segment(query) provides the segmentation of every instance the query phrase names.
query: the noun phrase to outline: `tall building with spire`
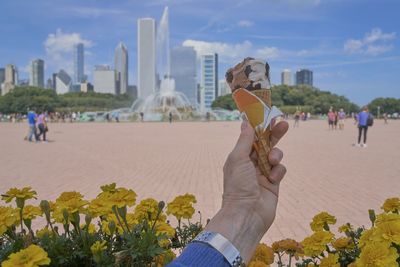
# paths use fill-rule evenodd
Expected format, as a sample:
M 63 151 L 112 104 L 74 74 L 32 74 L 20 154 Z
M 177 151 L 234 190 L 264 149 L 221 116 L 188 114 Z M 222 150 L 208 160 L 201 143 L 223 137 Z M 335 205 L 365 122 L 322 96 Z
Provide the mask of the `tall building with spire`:
M 114 57 L 115 63 L 115 72 L 116 92 L 118 94 L 123 94 L 127 93 L 128 89 L 128 51 L 125 45 L 121 41 L 116 48 L 115 51 L 115 59 Z
M 73 82 L 76 84 L 84 82 L 85 78 L 84 71 L 84 45 L 83 43 L 79 43 L 75 45 L 74 46 L 73 51 L 74 69 Z
M 155 92 L 156 88 L 156 27 L 155 20 L 151 18 L 142 18 L 138 20 L 138 84 L 138 97 L 145 98 Z
M 45 87 L 44 80 L 44 61 L 41 59 L 36 59 L 31 61 L 30 70 L 29 85 L 32 86 L 43 88 Z

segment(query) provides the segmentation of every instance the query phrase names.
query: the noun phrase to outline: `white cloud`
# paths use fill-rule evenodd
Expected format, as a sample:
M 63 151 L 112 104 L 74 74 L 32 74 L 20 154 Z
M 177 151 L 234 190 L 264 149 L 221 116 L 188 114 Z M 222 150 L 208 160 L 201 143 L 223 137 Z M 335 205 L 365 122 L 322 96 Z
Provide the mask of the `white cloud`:
M 91 47 L 95 44 L 91 41 L 82 38 L 79 33 L 64 33 L 61 29 L 57 29 L 55 34 L 53 33 L 49 34 L 47 38 L 44 43 L 46 54 L 46 63 L 50 66 L 56 71 L 62 68 L 66 70 L 70 74 L 72 74 L 73 60 L 72 56 L 73 46 L 79 43 L 84 43 L 85 49 Z
M 381 29 L 379 28 L 373 28 L 370 33 L 367 33 L 364 39 L 365 42 L 368 43 L 373 43 L 377 41 L 385 41 L 392 40 L 396 38 L 396 34 L 395 32 L 389 33 L 383 33 Z
M 393 49 L 393 44 L 386 44 L 390 41 L 396 38 L 396 32 L 388 33 L 383 33 L 380 28 L 373 28 L 370 33 L 366 33 L 363 39 L 350 39 L 345 42 L 344 47 L 345 52 L 352 54 L 357 53 L 371 55 L 375 56 L 389 51 Z
M 237 24 L 237 26 L 242 27 L 250 27 L 254 25 L 255 24 L 251 21 L 247 20 L 240 20 Z
M 275 47 L 262 47 L 258 48 L 254 47 L 250 41 L 245 41 L 241 43 L 234 44 L 219 42 L 209 42 L 189 39 L 184 41 L 182 45 L 185 46 L 192 46 L 196 51 L 198 56 L 209 53 L 216 53 L 219 55 L 220 61 L 226 63 L 230 63 L 233 61 L 239 61 L 246 57 L 251 56 L 257 58 L 262 58 L 267 59 L 276 58 L 280 56 L 280 51 Z

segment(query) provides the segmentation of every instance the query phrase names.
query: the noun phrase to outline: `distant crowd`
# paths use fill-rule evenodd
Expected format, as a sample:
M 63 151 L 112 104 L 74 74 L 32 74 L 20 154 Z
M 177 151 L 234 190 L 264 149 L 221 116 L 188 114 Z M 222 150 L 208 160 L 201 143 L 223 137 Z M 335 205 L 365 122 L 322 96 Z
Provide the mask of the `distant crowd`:
M 354 125 L 357 125 L 358 131 L 358 136 L 357 141 L 353 146 L 360 147 L 367 147 L 367 134 L 368 128 L 372 126 L 374 122 L 374 117 L 369 111 L 367 106 L 364 106 L 359 113 L 354 113 L 354 112 L 349 115 L 341 108 L 337 111 L 331 107 L 326 115 L 327 120 L 328 124 L 328 129 L 331 131 L 340 130 L 344 130 L 345 122 L 346 118 L 353 118 L 354 122 Z M 311 118 L 310 113 L 305 113 L 298 110 L 293 114 L 294 122 L 294 128 L 299 127 L 299 121 L 305 121 Z M 384 121 L 384 124 L 388 124 L 388 113 L 383 113 L 382 117 Z
M 78 121 L 81 115 L 80 112 L 65 112 L 67 113 L 61 112 L 48 112 L 44 112 L 46 118 L 48 122 L 73 122 Z M 0 121 L 13 122 L 22 122 L 26 120 L 28 120 L 29 112 L 32 112 L 30 111 L 26 114 L 17 113 L 7 114 L 1 114 L 0 112 Z

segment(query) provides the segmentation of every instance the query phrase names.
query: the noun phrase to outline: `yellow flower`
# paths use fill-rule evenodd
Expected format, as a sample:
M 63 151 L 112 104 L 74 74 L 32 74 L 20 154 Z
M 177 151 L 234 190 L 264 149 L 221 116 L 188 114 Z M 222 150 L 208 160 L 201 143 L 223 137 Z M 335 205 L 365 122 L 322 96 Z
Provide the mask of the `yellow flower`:
M 74 221 L 73 213 L 77 213 L 75 212 L 82 213 L 86 211 L 85 207 L 88 203 L 87 201 L 77 198 L 71 198 L 70 200 L 61 202 L 61 201 L 57 202 L 55 208 L 54 212 L 52 213 L 52 217 L 54 218 L 56 222 L 64 224 L 68 223 L 65 220 L 64 215 L 64 211 L 65 209 L 68 213 L 68 221 Z
M 135 208 L 134 212 L 137 220 L 141 221 L 145 219 L 152 221 L 154 221 L 155 220 L 158 213 L 158 203 L 159 202 L 154 199 L 150 198 L 142 200 Z M 164 221 L 166 220 L 166 216 L 164 214 L 160 214 L 159 218 L 157 219 L 160 221 Z
M 292 239 L 285 239 L 273 243 L 272 246 L 272 250 L 273 248 L 274 252 L 285 252 L 293 254 L 296 253 L 300 253 L 304 252 L 302 250 L 301 244 L 296 241 Z
M 89 204 L 88 209 L 89 214 L 94 218 L 96 217 L 103 216 L 111 212 L 111 208 L 112 208 L 110 204 L 104 196 L 103 194 L 103 196 L 99 196 L 91 201 Z
M 130 207 L 134 205 L 136 201 L 136 194 L 133 190 L 122 188 L 118 188 L 116 192 L 114 193 L 109 193 L 107 192 L 103 195 L 106 195 L 105 199 L 106 199 L 111 207 L 115 206 L 118 208 L 122 208 L 126 206 Z
M 72 199 L 83 199 L 83 195 L 80 193 L 75 191 L 71 191 L 69 192 L 63 192 L 56 200 L 56 202 L 57 204 L 61 202 L 67 202 L 71 200 Z
M 14 198 L 22 200 L 25 200 L 35 198 L 36 200 L 36 195 L 37 195 L 36 191 L 30 190 L 33 188 L 29 187 L 25 187 L 21 189 L 16 188 L 12 188 L 7 191 L 6 194 L 2 195 L 2 199 L 7 203 L 11 202 Z
M 387 214 L 383 213 L 383 214 L 378 215 L 375 222 L 377 226 L 384 223 L 399 223 L 400 221 L 400 215 L 398 214 L 393 213 Z
M 42 238 L 46 236 L 50 236 L 53 235 L 52 229 L 51 231 L 47 226 L 41 229 L 36 231 L 36 235 L 38 238 Z
M 322 212 L 314 216 L 312 221 L 310 224 L 311 229 L 315 232 L 324 230 L 324 225 L 327 224 L 335 224 L 336 222 L 336 218 L 328 213 L 326 212 Z
M 107 246 L 107 241 L 97 241 L 90 247 L 92 248 L 90 248 L 93 255 L 96 255 L 102 253 L 102 251 L 106 250 Z
M 113 183 L 104 185 L 100 187 L 103 192 L 115 193 L 116 191 L 116 184 L 115 182 Z
M 398 221 L 394 221 L 390 222 L 380 223 L 377 227 L 375 238 L 376 240 L 386 242 L 391 242 L 400 245 L 400 222 Z
M 167 215 L 171 214 L 175 216 L 178 220 L 181 220 L 182 218 L 186 219 L 190 219 L 193 215 L 195 211 L 193 204 L 197 202 L 194 196 L 190 194 L 186 194 L 184 195 L 178 196 L 171 202 L 167 205 Z
M 347 223 L 348 224 L 345 224 L 339 227 L 338 230 L 340 233 L 344 233 L 349 232 L 353 230 L 353 226 L 352 228 L 351 224 Z
M 42 211 L 40 208 L 32 205 L 28 205 L 23 208 L 23 219 L 26 220 L 32 220 L 36 218 L 36 216 L 41 216 L 43 212 Z
M 164 234 L 171 238 L 175 236 L 175 229 L 168 224 L 169 223 L 161 222 L 157 222 L 155 226 L 156 232 L 158 234 Z
M 48 265 L 50 264 L 50 260 L 46 251 L 45 251 L 40 247 L 36 245 L 31 245 L 25 249 L 23 249 L 16 253 L 12 253 L 9 257 L 9 259 L 3 262 L 1 266 L 4 267 L 19 267 L 17 266 L 26 267 L 37 267 L 41 265 Z
M 379 242 L 371 242 L 362 249 L 359 257 L 356 261 L 356 266 L 360 266 L 383 267 L 398 267 L 398 263 L 396 261 L 398 254 L 395 248 L 391 247 L 387 244 Z
M 359 240 L 359 245 L 361 249 L 370 243 L 377 242 L 376 239 L 376 228 L 370 228 L 372 229 L 364 230 L 362 233 Z
M 340 267 L 340 266 L 339 262 L 338 264 L 339 256 L 338 254 L 329 254 L 328 257 L 323 258 L 320 263 L 320 267 Z
M 332 243 L 332 246 L 337 250 L 341 250 L 350 249 L 354 248 L 354 243 L 353 243 L 351 238 L 346 237 L 342 237 L 337 239 Z
M 390 198 L 386 199 L 382 207 L 381 207 L 384 211 L 388 213 L 389 212 L 399 212 L 400 210 L 400 198 L 396 197 L 392 198 Z
M 127 213 L 126 218 L 128 225 L 131 227 L 139 223 L 139 220 L 138 222 L 136 214 L 132 213 Z
M 268 267 L 271 266 L 261 261 L 257 260 L 249 262 L 248 267 Z
M 71 192 L 64 192 L 57 198 L 55 203 L 54 205 L 50 204 L 51 208 L 55 209 L 52 215 L 56 222 L 63 223 L 63 224 L 68 223 L 65 221 L 64 214 L 64 210 L 68 211 L 69 217 L 69 221 L 73 221 L 74 219 L 72 215 L 72 214 L 77 212 L 80 213 L 85 211 L 85 206 L 89 203 L 85 200 L 83 200 L 83 195 L 78 192 L 74 191 L 69 191 Z
M 19 223 L 19 213 L 18 209 L 15 209 L 11 207 L 8 207 L 0 206 L 0 236 L 7 231 L 8 228 Z
M 308 256 L 316 256 L 320 254 L 326 249 L 326 245 L 332 240 L 334 236 L 332 233 L 324 231 L 319 231 L 304 239 L 301 244 L 302 244 L 304 250 L 304 254 Z
M 273 263 L 274 261 L 274 253 L 271 247 L 267 246 L 266 244 L 260 243 L 257 247 L 252 258 L 251 257 L 251 261 L 260 261 L 268 265 Z

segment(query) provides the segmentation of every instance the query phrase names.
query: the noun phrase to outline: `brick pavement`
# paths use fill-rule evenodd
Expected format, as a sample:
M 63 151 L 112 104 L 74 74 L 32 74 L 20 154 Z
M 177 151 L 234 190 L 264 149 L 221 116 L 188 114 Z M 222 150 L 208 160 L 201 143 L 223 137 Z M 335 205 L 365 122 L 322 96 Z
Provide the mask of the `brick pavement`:
M 14 186 L 20 187 L 29 185 L 38 191 L 39 199 L 54 199 L 62 192 L 68 190 L 78 190 L 88 198 L 93 198 L 100 191 L 98 186 L 115 181 L 118 185 L 134 189 L 140 198 L 149 197 L 169 201 L 176 195 L 188 192 L 195 194 L 198 200 L 197 207 L 205 218 L 211 217 L 220 207 L 222 187 L 222 167 L 226 157 L 236 142 L 240 126 L 238 122 L 182 123 L 113 123 L 51 124 L 49 135 L 51 142 L 35 144 L 22 141 L 28 127 L 24 124 L 0 123 L 0 193 Z M 300 240 L 310 233 L 309 224 L 312 217 L 320 211 L 327 211 L 337 216 L 338 224 L 350 221 L 358 225 L 369 223 L 367 210 L 371 208 L 378 209 L 386 197 L 400 196 L 400 143 L 398 139 L 400 131 L 400 121 L 392 121 L 386 126 L 379 120 L 369 131 L 368 149 L 352 147 L 356 136 L 355 126 L 348 120 L 344 131 L 331 132 L 324 121 L 312 121 L 301 123 L 299 128 L 291 129 L 279 145 L 284 152 L 284 164 L 288 167 L 288 172 L 282 184 L 276 221 L 263 240 L 269 243 L 273 240 L 290 237 Z

